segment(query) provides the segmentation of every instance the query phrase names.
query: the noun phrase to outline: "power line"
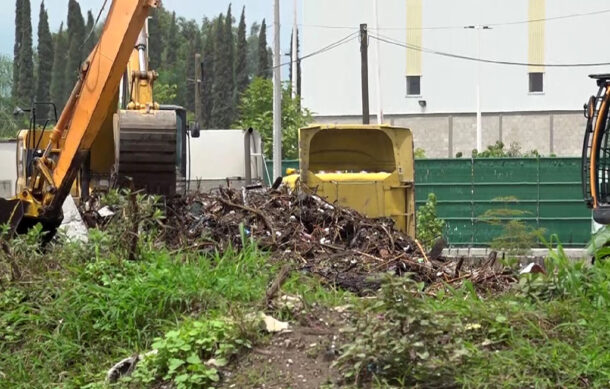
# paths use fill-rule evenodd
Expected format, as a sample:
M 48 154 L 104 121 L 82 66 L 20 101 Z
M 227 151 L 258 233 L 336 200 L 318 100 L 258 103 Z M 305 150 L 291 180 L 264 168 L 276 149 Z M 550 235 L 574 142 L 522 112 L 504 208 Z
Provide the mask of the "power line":
M 603 14 L 610 13 L 610 9 L 604 9 L 595 11 L 580 13 L 576 13 L 551 17 L 504 22 L 490 23 L 479 23 L 482 25 L 486 25 L 495 27 L 516 25 L 558 20 Z M 376 30 L 383 31 L 398 30 L 402 31 L 407 30 L 450 30 L 463 29 L 465 25 L 450 25 L 448 26 L 433 26 L 417 28 L 409 27 L 391 27 L 369 28 L 369 30 Z M 308 28 L 342 29 L 351 30 L 358 30 L 352 26 L 340 26 L 311 24 L 300 24 L 301 27 Z
M 89 40 L 93 34 L 101 16 L 107 4 L 108 0 L 104 0 L 104 2 L 101 7 L 96 18 L 91 30 L 89 32 L 87 36 L 84 40 L 82 45 L 81 46 L 82 49 L 84 46 Z
M 557 64 L 533 63 L 509 61 L 499 60 L 495 60 L 480 58 L 445 52 L 426 48 L 396 41 L 386 37 L 382 37 L 378 35 L 368 35 L 372 38 L 382 42 L 416 51 L 457 59 L 486 63 L 502 65 L 517 66 L 549 67 L 564 68 L 588 67 L 605 66 L 610 65 L 610 62 L 590 63 L 577 63 Z
M 356 39 L 359 32 L 356 31 L 334 42 L 315 51 L 301 57 L 296 60 L 301 61 L 326 52 L 334 49 L 338 47 L 351 41 Z M 292 64 L 293 61 L 287 61 L 289 62 L 282 63 L 276 66 L 269 68 L 274 70 L 276 67 L 280 67 Z

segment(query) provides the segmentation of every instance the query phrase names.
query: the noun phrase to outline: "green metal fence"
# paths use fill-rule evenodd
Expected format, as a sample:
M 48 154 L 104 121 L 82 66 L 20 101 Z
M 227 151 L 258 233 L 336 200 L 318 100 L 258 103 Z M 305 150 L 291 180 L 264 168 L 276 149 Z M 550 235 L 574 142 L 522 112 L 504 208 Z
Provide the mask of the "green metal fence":
M 491 224 L 485 219 L 491 209 L 497 215 L 506 214 L 499 218 L 506 221 L 512 218 L 522 219 L 528 226 L 544 229 L 545 235 L 556 234 L 566 247 L 583 247 L 591 236 L 591 213 L 583 203 L 580 183 L 581 166 L 579 158 L 500 158 L 496 159 L 426 159 L 416 160 L 416 203 L 418 207 L 425 203 L 428 193 L 436 193 L 438 215 L 447 221 L 447 238 L 451 246 L 487 246 L 501 231 L 501 226 Z M 283 171 L 288 167 L 298 167 L 298 161 L 288 160 L 283 162 Z

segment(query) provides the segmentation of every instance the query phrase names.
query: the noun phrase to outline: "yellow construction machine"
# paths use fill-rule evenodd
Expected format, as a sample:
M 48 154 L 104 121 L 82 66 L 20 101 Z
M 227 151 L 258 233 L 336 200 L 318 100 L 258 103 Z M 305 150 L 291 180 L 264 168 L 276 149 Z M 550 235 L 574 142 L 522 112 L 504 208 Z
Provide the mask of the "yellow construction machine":
M 299 129 L 299 154 L 300 170 L 284 178 L 284 183 L 292 187 L 305 186 L 328 200 L 354 209 L 369 217 L 390 217 L 395 221 L 397 228 L 415 237 L 414 157 L 412 132 L 408 129 L 384 125 L 317 125 Z
M 181 107 L 162 107 L 155 102 L 152 93 L 156 72 L 148 70 L 146 24 L 150 9 L 158 6 L 160 0 L 113 0 L 99 41 L 81 68 L 78 80 L 53 130 L 36 131 L 36 124 L 19 134 L 17 154 L 18 174 L 17 194 L 10 200 L 0 199 L 0 220 L 20 232 L 39 222 L 47 229 L 55 229 L 61 223 L 63 202 L 72 191 L 88 192 L 91 181 L 109 180 L 110 176 L 123 175 L 131 177 L 135 187 L 143 187 L 157 193 L 174 193 L 176 185 L 176 170 L 185 152 L 182 141 L 186 133 L 186 113 Z M 80 174 L 81 185 L 74 184 Z M 117 110 L 119 99 L 123 109 Z

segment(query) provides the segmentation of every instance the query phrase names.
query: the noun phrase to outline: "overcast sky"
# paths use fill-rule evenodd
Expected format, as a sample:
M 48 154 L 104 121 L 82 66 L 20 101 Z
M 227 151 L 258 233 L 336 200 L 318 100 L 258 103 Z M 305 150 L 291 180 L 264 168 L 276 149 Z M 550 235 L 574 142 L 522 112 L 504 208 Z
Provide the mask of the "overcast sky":
M 249 27 L 254 20 L 260 23 L 264 17 L 267 21 L 268 29 L 267 37 L 270 44 L 272 43 L 272 32 L 273 0 L 166 0 L 162 2 L 166 9 L 176 11 L 177 15 L 200 22 L 204 16 L 212 17 L 221 13 L 225 13 L 229 4 L 232 3 L 232 13 L 238 22 L 242 7 L 246 6 L 246 21 Z M 14 15 L 15 0 L 2 0 L 6 7 L 0 14 L 0 54 L 12 56 L 14 40 Z M 282 51 L 288 51 L 290 44 L 290 32 L 292 24 L 293 0 L 281 0 L 280 10 L 282 27 L 281 43 Z M 44 0 L 49 16 L 51 31 L 57 31 L 61 22 L 66 20 L 68 0 Z M 98 13 L 105 0 L 78 0 L 85 20 L 87 11 L 92 10 L 95 17 Z M 34 44 L 36 44 L 36 36 L 39 12 L 41 0 L 30 0 L 32 9 L 32 23 Z M 108 8 L 113 0 L 108 0 Z

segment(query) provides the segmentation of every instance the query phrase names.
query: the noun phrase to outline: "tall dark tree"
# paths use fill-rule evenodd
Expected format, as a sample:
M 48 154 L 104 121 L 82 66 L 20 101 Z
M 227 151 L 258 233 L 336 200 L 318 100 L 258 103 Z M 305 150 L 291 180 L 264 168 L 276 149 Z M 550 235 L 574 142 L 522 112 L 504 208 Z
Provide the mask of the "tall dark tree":
M 162 12 L 166 12 L 160 8 L 153 9 L 148 25 L 149 41 L 149 64 L 151 69 L 157 69 L 161 66 L 163 55 L 163 43 L 165 39 L 161 23 Z
M 212 126 L 213 89 L 214 77 L 214 66 L 215 62 L 214 58 L 215 50 L 215 23 L 208 20 L 204 19 L 203 31 L 204 43 L 202 58 L 201 100 L 202 108 L 202 124 L 203 128 L 211 128 Z
M 245 10 L 245 5 L 242 9 L 240 20 L 237 32 L 235 68 L 235 74 L 236 94 L 238 99 L 247 87 L 249 82 L 247 64 L 247 46 L 246 33 Z
M 19 89 L 19 68 L 17 65 L 20 61 L 20 52 L 22 40 L 22 27 L 23 23 L 22 19 L 23 11 L 23 0 L 15 0 L 15 40 L 14 45 L 13 68 L 12 95 L 13 99 L 17 99 L 18 95 L 17 93 Z
M 215 34 L 214 51 L 214 76 L 212 88 L 212 110 L 210 123 L 211 127 L 219 129 L 226 128 L 231 125 L 231 114 L 232 106 L 231 106 L 233 91 L 226 86 L 230 81 L 232 70 L 232 62 L 229 62 L 227 52 L 229 43 L 226 40 L 225 19 L 222 14 L 218 18 L 214 30 Z
M 264 18 L 260 28 L 258 47 L 258 65 L 257 76 L 264 78 L 270 78 L 271 73 L 271 69 L 267 47 L 266 28 L 266 23 Z
M 195 111 L 195 88 L 199 86 L 195 82 L 196 75 L 195 68 L 195 56 L 197 53 L 201 54 L 201 32 L 196 22 L 191 20 L 187 22 L 182 26 L 183 46 L 181 50 L 182 52 L 180 56 L 185 61 L 184 68 L 185 77 L 182 78 L 183 84 L 183 92 L 184 100 L 181 104 L 191 111 Z
M 52 71 L 54 59 L 53 56 L 53 40 L 49 28 L 47 11 L 44 6 L 44 2 L 41 2 L 40 8 L 38 30 L 38 72 L 36 94 L 36 101 L 41 102 L 47 102 L 51 100 L 50 93 L 50 88 L 52 76 Z M 37 107 L 38 111 L 38 116 L 42 118 L 46 118 L 49 111 L 47 105 Z
M 17 96 L 17 101 L 23 104 L 29 104 L 34 97 L 35 91 L 34 68 L 33 60 L 32 37 L 31 12 L 30 0 L 22 0 L 22 16 L 21 43 L 19 54 L 19 61 L 17 65 L 19 69 Z
M 296 93 L 299 97 L 301 94 L 301 72 L 300 53 L 299 34 L 297 28 L 297 42 L 296 46 L 297 54 L 296 52 L 297 60 L 297 71 L 296 80 L 297 82 Z M 289 69 L 289 74 L 290 84 L 292 87 L 293 79 L 293 67 L 291 62 Z M 290 58 L 292 62 L 293 54 L 293 50 L 294 50 L 292 42 L 293 34 L 291 35 Z
M 87 13 L 87 22 L 85 28 L 85 38 L 86 40 L 84 44 L 84 48 L 83 53 L 85 57 L 89 55 L 92 51 L 96 44 L 98 39 L 95 29 L 95 19 L 90 9 Z
M 85 37 L 85 25 L 80 6 L 76 0 L 69 0 L 67 25 L 68 39 L 68 51 L 66 67 L 66 73 L 64 89 L 64 102 L 67 100 L 80 71 L 85 55 L 83 49 L 83 45 Z
M 249 81 L 256 77 L 258 73 L 258 49 L 260 28 L 260 24 L 254 22 L 251 26 L 249 35 L 247 41 L 247 70 Z
M 63 22 L 61 24 L 59 30 L 54 36 L 54 47 L 52 71 L 51 84 L 51 99 L 57 106 L 60 111 L 65 102 L 65 77 L 66 75 L 65 66 L 67 58 L 67 34 L 64 30 Z
M 167 67 L 165 68 L 174 66 L 176 63 L 179 46 L 180 42 L 179 43 L 178 28 L 175 11 L 173 12 L 171 18 L 167 31 L 167 35 L 165 36 L 165 40 L 164 65 Z
M 226 103 L 228 107 L 227 118 L 227 128 L 232 124 L 234 117 L 234 113 L 237 100 L 236 101 L 235 88 L 235 71 L 234 67 L 235 63 L 235 40 L 233 32 L 233 21 L 231 4 L 229 4 L 225 21 L 225 31 L 224 29 L 225 36 L 224 41 L 227 59 L 228 68 L 226 72 L 225 85 L 229 92 Z

